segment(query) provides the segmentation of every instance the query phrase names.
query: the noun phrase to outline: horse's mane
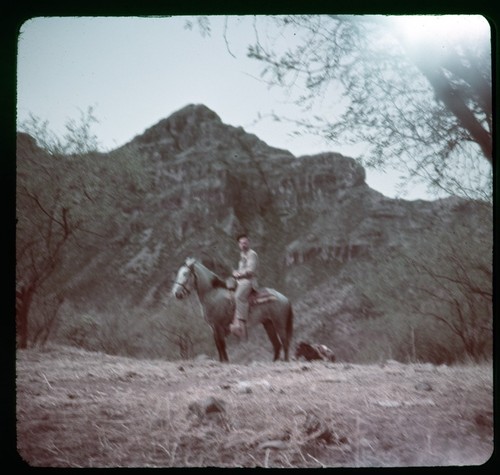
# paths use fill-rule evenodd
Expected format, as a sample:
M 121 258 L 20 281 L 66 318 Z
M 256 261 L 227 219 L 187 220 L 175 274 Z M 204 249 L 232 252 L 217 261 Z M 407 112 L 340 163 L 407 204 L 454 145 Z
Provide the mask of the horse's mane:
M 213 288 L 227 288 L 226 283 L 226 282 L 211 270 L 207 268 L 207 269 L 210 274 L 210 281 Z
M 226 282 L 206 266 L 199 260 L 194 259 L 190 258 L 192 259 L 192 263 L 196 262 L 202 266 L 208 271 L 210 278 L 210 282 L 213 288 L 222 288 L 227 289 L 227 287 Z M 187 265 L 188 263 L 190 259 L 186 260 Z
M 212 287 L 215 288 L 227 288 L 226 282 L 221 279 L 221 278 L 214 274 L 211 280 Z

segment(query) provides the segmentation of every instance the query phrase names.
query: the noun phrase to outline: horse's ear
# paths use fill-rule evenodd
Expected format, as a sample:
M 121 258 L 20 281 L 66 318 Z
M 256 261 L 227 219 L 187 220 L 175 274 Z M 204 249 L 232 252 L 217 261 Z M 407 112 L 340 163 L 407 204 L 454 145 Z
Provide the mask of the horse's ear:
M 188 258 L 187 258 L 185 263 L 187 267 L 191 268 L 194 264 L 197 261 L 194 258 L 190 257 Z

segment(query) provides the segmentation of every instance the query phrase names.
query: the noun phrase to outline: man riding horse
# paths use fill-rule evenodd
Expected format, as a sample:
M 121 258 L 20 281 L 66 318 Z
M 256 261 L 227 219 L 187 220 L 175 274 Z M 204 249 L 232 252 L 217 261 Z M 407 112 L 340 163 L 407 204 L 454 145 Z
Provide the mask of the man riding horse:
M 238 269 L 233 272 L 233 277 L 237 280 L 237 285 L 235 293 L 235 311 L 233 321 L 230 327 L 230 331 L 237 336 L 242 337 L 246 337 L 246 323 L 249 311 L 249 297 L 253 289 L 257 290 L 257 280 L 258 256 L 256 252 L 250 248 L 250 244 L 248 236 L 245 232 L 237 236 L 237 240 L 240 251 L 240 259 L 238 265 Z
M 234 293 L 221 278 L 195 259 L 187 258 L 184 264 L 178 269 L 176 277 L 172 287 L 172 294 L 178 299 L 183 299 L 195 291 L 201 304 L 202 316 L 212 329 L 215 343 L 221 362 L 228 362 L 225 340 L 235 316 L 235 300 Z M 262 324 L 273 346 L 273 360 L 278 361 L 282 348 L 284 360 L 289 361 L 289 350 L 293 332 L 293 312 L 291 304 L 287 297 L 274 289 L 264 288 L 255 293 L 251 292 L 250 299 L 254 301 L 249 306 L 247 313 L 248 318 L 247 325 Z M 242 265 L 235 274 L 239 277 L 238 284 L 243 280 L 254 280 L 256 265 L 251 273 Z M 243 264 L 248 265 L 249 248 L 243 244 L 246 252 L 241 251 L 248 260 Z M 247 306 L 243 305 L 243 313 Z M 237 310 L 236 316 L 241 315 Z

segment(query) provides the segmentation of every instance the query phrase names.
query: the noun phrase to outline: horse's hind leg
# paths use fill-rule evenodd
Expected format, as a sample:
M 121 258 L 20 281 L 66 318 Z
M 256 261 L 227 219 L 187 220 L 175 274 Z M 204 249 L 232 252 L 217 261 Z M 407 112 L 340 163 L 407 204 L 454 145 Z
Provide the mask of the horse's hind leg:
M 226 350 L 226 346 L 224 332 L 223 328 L 213 328 L 213 332 L 215 343 L 218 353 L 220 362 L 229 362 L 228 356 Z
M 264 327 L 273 346 L 274 354 L 273 361 L 277 361 L 280 355 L 281 345 L 280 341 L 276 333 L 273 323 L 269 319 L 262 322 Z
M 286 330 L 283 332 L 279 332 L 279 337 L 283 346 L 284 357 L 284 361 L 288 362 L 289 360 L 289 348 L 290 340 L 288 335 L 287 334 Z
M 292 323 L 288 321 L 281 324 L 276 325 L 276 329 L 275 332 L 279 338 L 280 342 L 283 347 L 284 355 L 284 361 L 289 361 L 289 347 L 291 338 L 292 326 L 291 328 Z

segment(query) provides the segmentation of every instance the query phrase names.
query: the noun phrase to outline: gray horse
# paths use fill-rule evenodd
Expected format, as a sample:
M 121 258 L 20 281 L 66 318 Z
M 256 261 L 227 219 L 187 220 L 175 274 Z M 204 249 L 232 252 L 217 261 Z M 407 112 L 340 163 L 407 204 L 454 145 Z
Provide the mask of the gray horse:
M 229 327 L 232 321 L 234 312 L 234 292 L 228 289 L 224 281 L 198 261 L 190 257 L 179 269 L 171 291 L 177 299 L 182 299 L 195 290 L 201 303 L 205 319 L 212 329 L 220 361 L 225 362 L 229 361 L 226 350 L 225 338 L 229 333 Z M 273 362 L 279 359 L 282 347 L 284 351 L 284 360 L 289 361 L 289 348 L 293 331 L 293 312 L 290 302 L 285 296 L 273 289 L 265 288 L 262 293 L 252 296 L 250 303 L 250 310 L 247 324 L 251 326 L 258 323 L 262 323 L 273 346 L 274 352 Z

